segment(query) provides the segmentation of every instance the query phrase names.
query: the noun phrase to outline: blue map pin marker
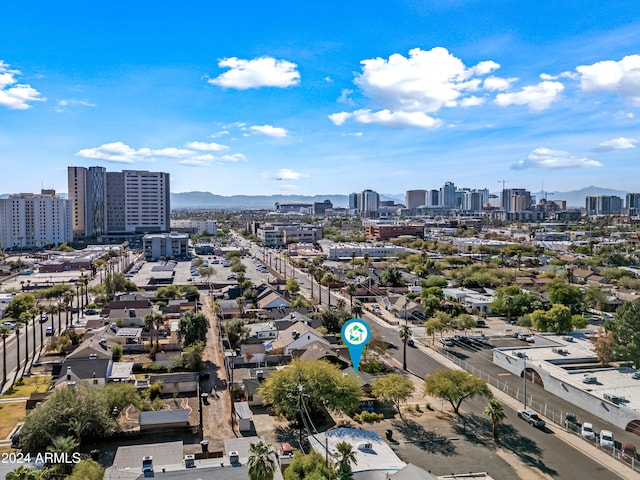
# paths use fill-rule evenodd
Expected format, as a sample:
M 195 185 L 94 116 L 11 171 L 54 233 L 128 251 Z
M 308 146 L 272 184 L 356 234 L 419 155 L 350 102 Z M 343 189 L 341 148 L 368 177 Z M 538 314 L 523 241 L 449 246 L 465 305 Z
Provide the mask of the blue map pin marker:
M 357 318 L 352 318 L 344 324 L 341 331 L 341 335 L 343 342 L 347 345 L 352 362 L 354 370 L 357 373 L 363 350 L 366 345 L 369 341 L 371 336 L 371 332 L 367 323 L 361 319 Z

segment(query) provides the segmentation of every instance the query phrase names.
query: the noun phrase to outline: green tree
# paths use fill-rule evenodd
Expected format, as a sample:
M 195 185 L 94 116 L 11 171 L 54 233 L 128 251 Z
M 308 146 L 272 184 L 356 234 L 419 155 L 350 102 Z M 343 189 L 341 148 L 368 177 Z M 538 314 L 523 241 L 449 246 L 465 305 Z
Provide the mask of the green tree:
M 274 452 L 271 446 L 263 441 L 258 441 L 260 442 L 250 444 L 250 454 L 247 465 L 248 465 L 249 480 L 273 480 L 275 471 L 275 467 Z
M 614 319 L 609 321 L 605 325 L 605 330 L 611 333 L 613 350 L 618 359 L 633 362 L 635 368 L 640 368 L 640 299 L 630 302 L 626 302 L 618 308 Z
M 432 341 L 434 341 L 436 333 L 442 332 L 445 328 L 440 318 L 434 317 L 425 322 L 424 326 L 426 335 L 432 335 Z
M 68 480 L 102 480 L 104 477 L 104 468 L 97 462 L 90 459 L 86 459 L 79 462 L 74 466 L 70 476 L 69 475 Z
M 492 423 L 492 429 L 494 441 L 495 443 L 499 443 L 498 427 L 501 422 L 503 422 L 506 417 L 502 404 L 498 400 L 494 399 L 490 399 L 483 413 L 489 418 Z
M 461 314 L 453 319 L 453 325 L 456 330 L 466 331 L 467 330 L 472 329 L 476 327 L 476 321 L 471 315 L 465 314 Z
M 425 380 L 425 393 L 444 400 L 448 401 L 456 414 L 460 415 L 459 409 L 464 400 L 471 399 L 477 396 L 488 398 L 492 398 L 492 394 L 486 382 L 480 378 L 461 370 L 437 370 L 428 376 Z
M 609 331 L 604 331 L 604 329 L 600 328 L 596 337 L 591 337 L 591 340 L 594 345 L 594 350 L 598 359 L 602 364 L 607 365 L 616 360 L 614 348 L 614 339 L 613 332 Z
M 547 290 L 549 301 L 553 304 L 561 304 L 571 308 L 571 313 L 576 314 L 581 313 L 583 309 L 582 292 L 580 287 L 567 284 L 562 280 L 557 278 L 548 283 Z
M 31 319 L 32 312 L 37 309 L 37 303 L 35 295 L 28 293 L 16 295 L 8 304 L 3 317 L 17 319 L 23 318 L 26 314 Z
M 115 363 L 116 362 L 120 361 L 121 358 L 123 353 L 123 347 L 119 344 L 115 344 L 113 345 L 112 346 L 112 359 Z
M 534 311 L 531 315 L 531 321 L 534 328 L 539 331 L 544 332 L 552 332 L 559 334 L 571 331 L 573 327 L 571 310 L 566 306 L 559 304 L 554 304 L 551 309 L 547 311 L 539 310 Z
M 305 396 L 305 401 L 310 412 L 320 412 L 324 410 L 339 411 L 349 414 L 356 411 L 359 406 L 359 398 L 362 394 L 359 382 L 354 376 L 344 376 L 338 366 L 323 360 L 306 361 L 302 360 L 294 360 L 290 365 L 272 374 L 265 380 L 260 388 L 260 394 L 265 403 L 271 405 L 276 412 L 283 415 L 292 420 L 300 410 L 299 385 L 301 385 Z
M 297 296 L 291 303 L 291 307 L 294 308 L 302 308 L 311 309 L 312 305 L 311 304 L 306 298 L 301 295 L 297 295 Z
M 151 334 L 153 339 L 153 332 L 155 332 L 156 342 L 159 349 L 159 335 L 158 331 L 159 327 L 164 324 L 164 316 L 158 312 L 153 313 L 149 313 L 145 315 L 144 320 L 144 324 Z
M 600 287 L 593 285 L 595 286 L 588 286 L 584 293 L 584 299 L 586 304 L 590 307 L 600 310 L 602 310 L 606 304 L 607 296 Z
M 507 286 L 496 289 L 494 296 L 494 301 L 490 304 L 490 308 L 493 313 L 504 316 L 509 320 L 514 317 L 517 318 L 541 308 L 541 303 L 536 295 L 525 292 L 517 286 Z
M 363 311 L 362 303 L 360 301 L 356 301 L 352 303 L 351 312 L 351 314 L 356 318 L 361 318 Z
M 20 446 L 24 452 L 34 453 L 46 450 L 52 438 L 68 436 L 69 425 L 77 425 L 81 434 L 80 443 L 100 439 L 117 430 L 118 426 L 111 414 L 111 406 L 102 389 L 94 389 L 80 385 L 73 389 L 66 388 L 55 390 L 49 400 L 41 405 L 30 414 L 26 419 L 20 435 Z
M 55 453 L 70 454 L 74 452 L 79 446 L 79 442 L 72 436 L 64 436 L 60 435 L 55 437 L 51 440 L 51 444 L 46 448 L 50 451 Z
M 185 367 L 190 370 L 199 371 L 202 365 L 202 361 L 204 352 L 204 348 L 205 346 L 203 342 L 199 341 L 188 346 L 183 349 L 183 356 Z
M 288 291 L 291 296 L 295 296 L 300 290 L 300 286 L 297 280 L 293 278 L 290 278 L 286 280 L 285 290 Z
M 424 288 L 434 287 L 447 288 L 448 282 L 446 278 L 442 276 L 436 275 L 428 275 L 425 279 L 420 281 L 420 285 Z
M 327 466 L 323 456 L 312 450 L 307 456 L 302 452 L 296 452 L 291 462 L 284 473 L 284 480 L 328 480 L 335 477 Z
M 18 468 L 10 472 L 6 476 L 6 480 L 42 480 L 43 476 L 42 475 L 43 471 L 37 471 L 32 469 L 25 466 L 19 466 Z
M 353 474 L 351 464 L 357 465 L 357 460 L 355 452 L 352 445 L 346 442 L 341 442 L 336 445 L 337 455 L 337 474 L 339 480 L 353 480 Z
M 385 286 L 394 287 L 399 287 L 404 285 L 402 278 L 402 274 L 399 269 L 393 268 L 389 268 L 391 269 L 386 269 L 381 273 L 380 278 L 381 284 Z
M 401 407 L 413 393 L 415 389 L 413 382 L 399 374 L 390 374 L 386 376 L 377 378 L 371 384 L 372 394 L 377 398 L 393 403 L 402 419 Z
M 188 346 L 196 342 L 202 342 L 206 344 L 209 325 L 208 319 L 201 313 L 195 313 L 192 311 L 188 311 L 180 318 L 178 326 L 178 337 L 184 346 Z
M 225 327 L 225 331 L 229 340 L 230 344 L 233 349 L 237 348 L 241 342 L 248 338 L 250 331 L 248 327 L 244 323 L 243 319 L 237 318 L 226 321 Z

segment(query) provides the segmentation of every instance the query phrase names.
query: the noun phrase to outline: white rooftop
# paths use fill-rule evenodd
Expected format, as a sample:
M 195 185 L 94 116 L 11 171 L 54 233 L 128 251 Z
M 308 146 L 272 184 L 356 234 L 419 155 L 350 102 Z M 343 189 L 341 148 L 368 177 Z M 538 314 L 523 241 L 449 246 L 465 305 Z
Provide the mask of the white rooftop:
M 337 445 L 343 441 L 352 445 L 357 463 L 351 467 L 354 473 L 358 472 L 379 471 L 393 473 L 405 467 L 406 463 L 401 460 L 390 447 L 376 432 L 349 428 L 340 428 L 310 436 L 309 441 L 313 449 L 324 457 L 325 453 L 325 437 L 329 452 L 332 456 L 337 453 Z

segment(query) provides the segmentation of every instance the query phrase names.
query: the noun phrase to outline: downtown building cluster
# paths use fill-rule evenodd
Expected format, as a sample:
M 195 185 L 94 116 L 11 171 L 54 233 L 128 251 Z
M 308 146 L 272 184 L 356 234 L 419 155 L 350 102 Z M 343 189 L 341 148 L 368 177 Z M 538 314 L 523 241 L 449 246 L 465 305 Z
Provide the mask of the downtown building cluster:
M 146 233 L 167 232 L 170 227 L 170 182 L 168 173 L 133 170 L 126 170 L 119 172 L 108 172 L 102 167 L 68 167 L 68 199 L 56 194 L 55 190 L 42 190 L 40 194 L 24 193 L 12 195 L 0 200 L 0 249 L 35 249 L 58 245 L 76 240 L 91 240 L 101 242 L 132 240 Z

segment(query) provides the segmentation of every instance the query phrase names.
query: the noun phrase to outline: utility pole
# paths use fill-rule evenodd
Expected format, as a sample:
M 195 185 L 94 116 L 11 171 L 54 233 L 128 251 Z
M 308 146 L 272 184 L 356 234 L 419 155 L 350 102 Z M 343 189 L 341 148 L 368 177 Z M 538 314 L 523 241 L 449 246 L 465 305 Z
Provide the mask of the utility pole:
M 523 392 L 524 394 L 523 399 L 523 403 L 525 410 L 527 407 L 527 401 L 526 382 L 527 378 L 526 365 L 527 355 L 526 357 L 526 353 L 523 357 L 524 364 L 523 377 Z

